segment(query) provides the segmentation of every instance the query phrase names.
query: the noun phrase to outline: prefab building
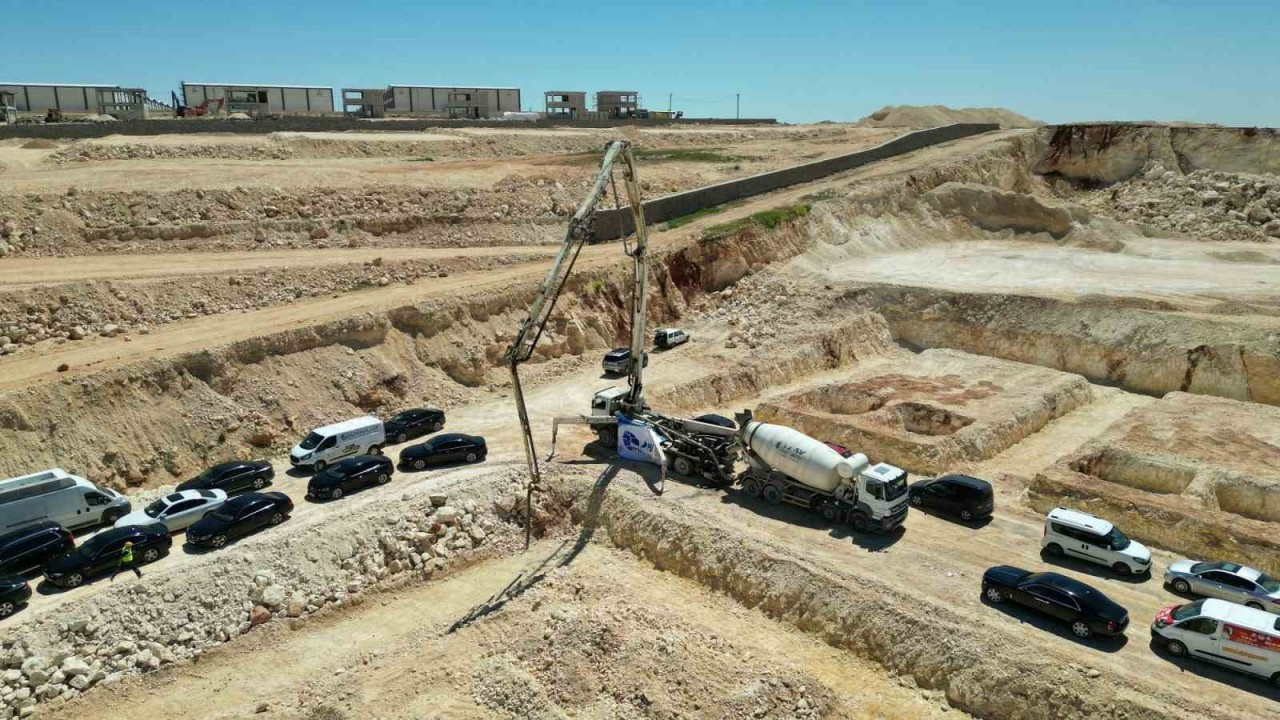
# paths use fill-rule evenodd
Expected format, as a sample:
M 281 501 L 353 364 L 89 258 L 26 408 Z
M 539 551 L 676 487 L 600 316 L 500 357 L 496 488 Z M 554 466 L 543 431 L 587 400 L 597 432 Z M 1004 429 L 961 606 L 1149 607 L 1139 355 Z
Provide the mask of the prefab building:
M 504 112 L 518 112 L 521 108 L 520 88 L 423 86 L 409 85 L 392 85 L 387 88 L 384 105 L 387 115 L 426 114 L 452 115 L 474 117 L 497 116 Z
M 65 113 L 100 113 L 99 91 L 126 90 L 120 86 L 114 85 L 84 84 L 14 83 L 0 82 L 0 90 L 13 93 L 16 110 L 21 113 L 44 113 L 50 109 L 59 110 Z
M 333 88 L 316 86 L 209 83 L 183 82 L 182 87 L 185 104 L 189 107 L 201 105 L 205 100 L 223 99 L 227 112 L 298 114 L 333 114 L 335 110 Z

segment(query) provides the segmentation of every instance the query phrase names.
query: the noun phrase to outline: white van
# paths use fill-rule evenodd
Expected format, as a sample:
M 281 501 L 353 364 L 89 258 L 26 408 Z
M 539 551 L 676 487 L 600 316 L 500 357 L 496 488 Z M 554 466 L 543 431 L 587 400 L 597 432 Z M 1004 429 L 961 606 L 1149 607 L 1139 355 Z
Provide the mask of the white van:
M 56 522 L 68 529 L 76 529 L 100 524 L 109 526 L 130 511 L 131 505 L 126 497 L 112 490 L 98 486 L 84 478 L 72 475 L 59 467 L 41 472 L 0 481 L 0 532 L 47 520 Z
M 290 461 L 294 467 L 309 467 L 318 472 L 336 461 L 359 454 L 379 454 L 386 441 L 383 421 L 371 415 L 317 428 L 291 450 Z
M 1152 633 L 1167 652 L 1177 657 L 1194 657 L 1267 679 L 1275 686 L 1280 686 L 1280 616 L 1218 599 L 1204 599 L 1187 604 L 1169 606 L 1159 612 L 1151 628 Z
M 1112 568 L 1116 573 L 1122 575 L 1148 573 L 1151 567 L 1151 551 L 1139 542 L 1131 540 L 1110 522 L 1084 512 L 1057 507 L 1049 512 L 1046 518 L 1042 540 L 1042 551 L 1051 556 L 1067 555 Z

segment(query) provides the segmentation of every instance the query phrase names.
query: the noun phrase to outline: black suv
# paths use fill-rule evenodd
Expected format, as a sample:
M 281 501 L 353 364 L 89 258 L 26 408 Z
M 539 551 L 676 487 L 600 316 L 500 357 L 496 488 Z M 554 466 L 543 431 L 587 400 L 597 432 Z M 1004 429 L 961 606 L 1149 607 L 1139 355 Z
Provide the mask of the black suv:
M 131 541 L 135 564 L 151 563 L 169 553 L 173 541 L 163 524 L 141 526 L 133 525 L 105 530 L 87 540 L 77 549 L 52 559 L 45 567 L 44 575 L 47 581 L 57 586 L 71 588 L 81 585 L 86 579 L 112 571 L 119 565 L 122 550 L 126 541 Z
M 417 408 L 399 412 L 384 422 L 385 434 L 387 440 L 396 443 L 403 443 L 410 439 L 438 431 L 445 426 L 445 414 L 443 410 L 432 408 Z
M 912 484 L 909 490 L 911 504 L 916 507 L 928 507 L 956 516 L 965 521 L 990 517 L 994 511 L 994 495 L 992 487 L 987 481 L 961 474 L 947 474 L 934 479 L 922 480 Z
M 1127 610 L 1088 585 L 1054 572 L 1035 573 L 1011 566 L 996 566 L 987 570 L 982 579 L 983 600 L 995 604 L 1008 600 L 1042 612 L 1070 624 L 1072 633 L 1083 640 L 1093 634 L 1115 636 L 1123 634 L 1129 622 Z
M 24 575 L 31 571 L 40 569 L 51 559 L 74 549 L 75 543 L 73 534 L 54 521 L 43 521 L 9 532 L 0 537 L 0 574 L 9 575 Z
M 380 485 L 389 483 L 393 470 L 392 460 L 384 455 L 361 455 L 338 462 L 312 477 L 308 483 L 307 497 L 318 500 L 327 499 L 338 500 L 348 492 L 375 484 Z
M 259 490 L 272 484 L 274 469 L 270 462 L 263 460 L 248 460 L 222 463 L 209 468 L 195 477 L 177 485 L 176 491 L 193 490 L 207 490 L 220 489 L 230 494 Z

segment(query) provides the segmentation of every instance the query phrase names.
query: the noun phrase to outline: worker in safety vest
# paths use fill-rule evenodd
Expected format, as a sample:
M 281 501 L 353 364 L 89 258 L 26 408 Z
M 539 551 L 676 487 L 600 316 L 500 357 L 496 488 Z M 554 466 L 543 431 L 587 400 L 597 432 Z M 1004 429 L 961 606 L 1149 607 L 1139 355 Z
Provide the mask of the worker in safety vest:
M 121 551 L 118 566 L 111 576 L 110 580 L 113 581 L 115 577 L 118 573 L 127 569 L 132 571 L 139 578 L 143 577 L 139 569 L 134 563 L 133 544 L 131 541 L 126 541 Z

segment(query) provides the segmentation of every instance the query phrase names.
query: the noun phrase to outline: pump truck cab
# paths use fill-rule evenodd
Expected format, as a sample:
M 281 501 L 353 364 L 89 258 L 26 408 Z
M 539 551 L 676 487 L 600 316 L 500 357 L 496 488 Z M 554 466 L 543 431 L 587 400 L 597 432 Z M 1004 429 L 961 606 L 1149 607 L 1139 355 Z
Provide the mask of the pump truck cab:
M 908 474 L 902 469 L 883 462 L 872 466 L 865 455 L 857 453 L 845 458 L 825 444 L 791 428 L 751 420 L 748 412 L 739 417 L 741 444 L 749 467 L 736 478 L 739 485 L 748 495 L 761 497 L 771 504 L 791 503 L 821 514 L 829 522 L 846 522 L 859 532 L 888 532 L 903 524 L 909 511 Z

